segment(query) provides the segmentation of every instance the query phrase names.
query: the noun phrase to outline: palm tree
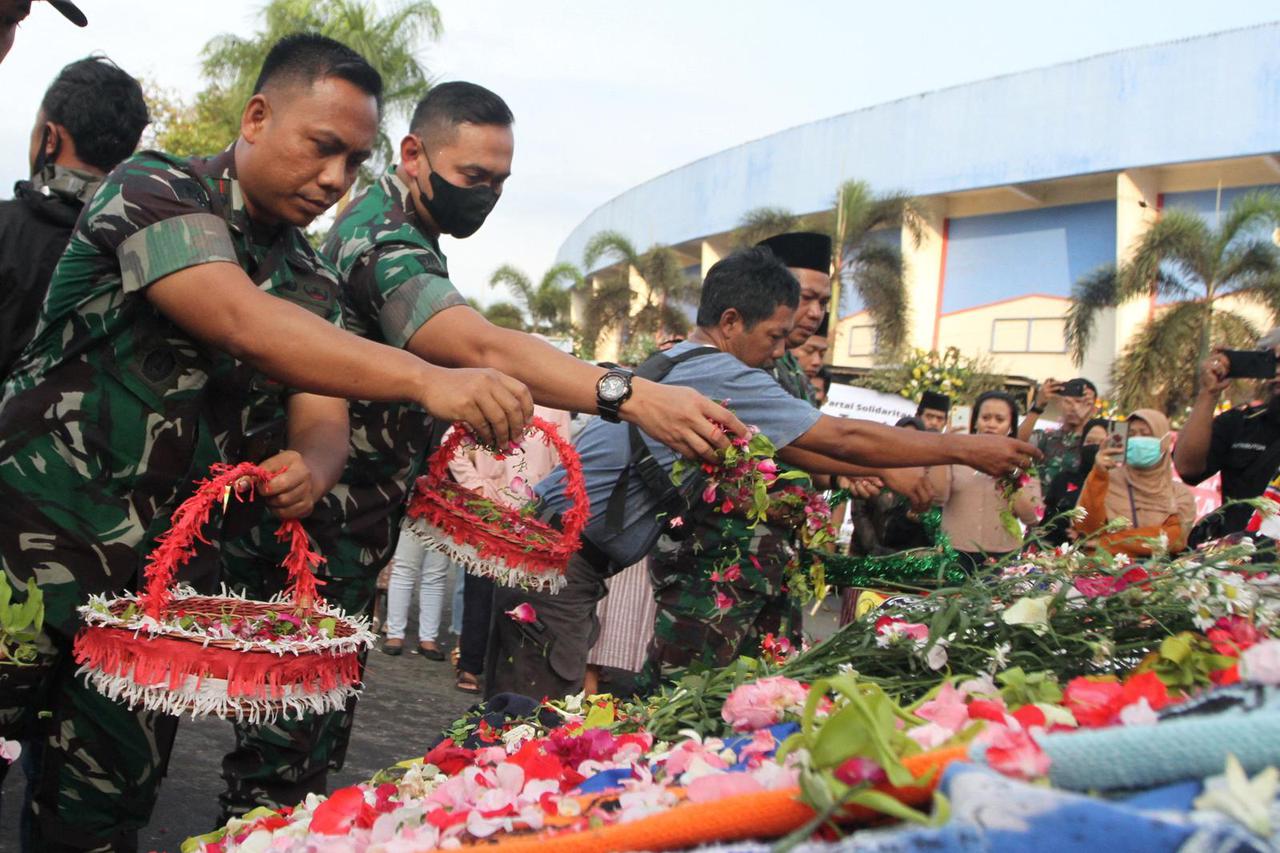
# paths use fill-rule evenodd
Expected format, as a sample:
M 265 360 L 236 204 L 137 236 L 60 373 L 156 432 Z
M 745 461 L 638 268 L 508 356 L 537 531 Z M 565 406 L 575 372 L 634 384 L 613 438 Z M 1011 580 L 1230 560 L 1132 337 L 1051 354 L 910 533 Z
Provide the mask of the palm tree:
M 1272 226 L 1280 217 L 1280 194 L 1254 191 L 1238 199 L 1214 228 L 1193 211 L 1175 208 L 1164 212 L 1139 241 L 1130 260 L 1118 269 L 1111 265 L 1091 272 L 1074 284 L 1065 333 L 1073 360 L 1081 365 L 1101 312 L 1137 298 L 1161 299 L 1175 303 L 1159 313 L 1137 334 L 1112 367 L 1116 398 L 1126 408 L 1153 404 L 1172 414 L 1192 399 L 1199 371 L 1170 366 L 1196 365 L 1206 357 L 1213 343 L 1245 348 L 1256 343 L 1258 333 L 1246 319 L 1217 304 L 1228 296 L 1266 306 L 1274 320 L 1280 319 L 1280 251 L 1268 236 L 1258 234 L 1258 226 Z
M 584 250 L 584 268 L 593 269 L 602 258 L 611 257 L 616 261 L 614 267 L 597 276 L 597 285 L 590 295 L 592 311 L 584 329 L 584 339 L 592 342 L 603 329 L 619 325 L 624 346 L 631 334 L 652 335 L 682 335 L 688 332 L 689 322 L 683 307 L 696 304 L 701 282 L 687 277 L 676 253 L 668 247 L 656 245 L 640 254 L 625 236 L 615 231 L 604 231 L 593 236 Z M 636 270 L 647 286 L 644 303 L 637 312 L 631 313 L 632 293 L 630 283 L 630 268 Z
M 488 322 L 500 327 L 522 331 L 526 330 L 524 315 L 519 306 L 507 301 L 498 301 L 481 310 Z
M 416 56 L 423 41 L 439 38 L 442 28 L 439 12 L 430 0 L 403 2 L 382 15 L 375 4 L 366 0 L 271 0 L 263 10 L 264 27 L 247 39 L 230 33 L 213 37 L 202 50 L 202 72 L 208 86 L 197 96 L 195 111 L 201 124 L 206 126 L 210 138 L 206 140 L 209 150 L 216 150 L 237 137 L 242 108 L 248 100 L 261 65 L 272 45 L 284 35 L 297 32 L 316 32 L 342 42 L 365 57 L 383 77 L 385 112 L 406 117 L 430 87 L 429 75 Z M 376 172 L 393 162 L 395 154 L 391 141 L 381 128 L 369 169 Z
M 843 183 L 837 191 L 833 234 L 834 266 L 837 272 L 837 288 L 831 301 L 838 306 L 839 288 L 850 287 L 857 291 L 876 328 L 877 353 L 881 358 L 890 360 L 899 353 L 906 342 L 909 308 L 905 263 L 899 246 L 868 238 L 872 231 L 885 228 L 896 228 L 904 231 L 914 246 L 918 246 L 923 238 L 925 214 L 919 199 L 901 192 L 876 194 L 865 181 L 850 180 Z
M 572 331 L 570 312 L 572 292 L 582 287 L 583 279 L 581 272 L 573 264 L 561 263 L 553 266 L 546 272 L 536 288 L 523 272 L 511 265 L 504 265 L 492 274 L 489 283 L 491 287 L 506 286 L 521 305 L 529 318 L 532 331 L 555 335 L 566 334 Z
M 766 206 L 747 211 L 740 219 L 732 237 L 732 244 L 735 248 L 748 247 L 771 237 L 790 232 L 803 230 L 807 227 L 804 218 L 782 207 Z

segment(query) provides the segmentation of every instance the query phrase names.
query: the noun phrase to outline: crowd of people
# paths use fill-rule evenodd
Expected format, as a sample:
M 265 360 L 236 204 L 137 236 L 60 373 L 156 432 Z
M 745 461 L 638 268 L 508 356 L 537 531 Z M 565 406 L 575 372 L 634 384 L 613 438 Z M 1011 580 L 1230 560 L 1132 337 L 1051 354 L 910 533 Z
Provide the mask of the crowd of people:
M 967 429 L 949 429 L 949 399 L 928 395 L 916 416 L 894 427 L 822 414 L 833 245 L 825 234 L 790 232 L 728 255 L 706 271 L 693 332 L 633 368 L 585 363 L 535 336 L 494 326 L 468 305 L 450 279 L 441 236 L 464 239 L 483 227 L 512 173 L 515 118 L 500 95 L 471 82 L 442 82 L 422 94 L 392 166 L 348 200 L 318 250 L 302 231 L 352 189 L 382 122 L 382 79 L 357 51 L 319 34 L 295 33 L 270 48 L 230 146 L 195 159 L 135 150 L 149 117 L 140 84 L 102 56 L 70 63 L 47 90 L 31 134 L 30 176 L 0 208 L 0 502 L 0 566 L 17 599 L 32 580 L 46 603 L 36 662 L 0 681 L 0 736 L 25 743 L 24 843 L 32 850 L 131 850 L 150 816 L 178 727 L 177 718 L 125 706 L 78 679 L 71 648 L 88 595 L 136 590 L 147 553 L 194 481 L 215 462 L 253 461 L 278 474 L 205 533 L 215 545 L 184 569 L 183 581 L 266 599 L 283 589 L 277 519 L 301 518 L 322 555 L 323 596 L 353 615 L 372 614 L 381 572 L 390 565 L 383 652 L 404 653 L 413 588 L 420 588 L 414 650 L 437 662 L 449 654 L 442 623 L 447 579 L 453 574 L 456 688 L 467 693 L 560 696 L 597 684 L 601 666 L 633 667 L 645 685 L 659 682 L 678 666 L 724 664 L 771 636 L 798 638 L 802 621 L 782 576 L 798 545 L 794 528 L 705 510 L 699 473 L 674 484 L 669 472 L 681 456 L 713 465 L 730 438 L 758 430 L 776 446 L 780 465 L 809 474 L 816 489 L 850 488 L 860 547 L 890 551 L 928 545 L 918 514 L 940 506 L 943 528 L 971 570 L 1022 545 L 1005 523 L 996 483 L 1040 466 L 1010 504 L 1029 531 L 1041 526 L 1043 498 L 1091 510 L 1052 535 L 1082 538 L 1106 524 L 1102 547 L 1136 553 L 1157 538 L 1178 549 L 1194 534 L 1181 479 L 1194 483 L 1220 471 L 1226 498 L 1260 495 L 1280 459 L 1280 403 L 1214 415 L 1231 365 L 1219 354 L 1205 366 L 1196 404 L 1177 444 L 1159 411 L 1132 412 L 1124 435 L 1093 417 L 1098 390 L 1088 381 L 1045 382 L 1028 414 L 1002 390 L 978 397 Z M 463 572 L 404 531 L 406 498 L 449 424 L 466 424 L 481 444 L 450 465 L 456 481 L 504 505 L 530 505 L 553 526 L 568 508 L 565 471 L 553 454 L 496 452 L 519 440 L 535 413 L 567 432 L 570 411 L 590 416 L 575 438 L 591 510 L 586 532 L 557 593 L 509 588 Z M 300 802 L 342 764 L 355 720 L 355 701 L 339 712 L 235 725 L 235 749 L 223 759 L 223 817 Z M 30 3 L 0 0 L 0 59 Z M 748 557 L 727 588 L 708 576 L 727 554 Z M 1048 404 L 1061 409 L 1058 429 L 1032 431 Z M 1244 526 L 1231 507 L 1210 521 L 1224 531 Z M 61 0 L 51 4 L 78 24 L 79 10 Z M 537 619 L 505 618 L 526 603 Z

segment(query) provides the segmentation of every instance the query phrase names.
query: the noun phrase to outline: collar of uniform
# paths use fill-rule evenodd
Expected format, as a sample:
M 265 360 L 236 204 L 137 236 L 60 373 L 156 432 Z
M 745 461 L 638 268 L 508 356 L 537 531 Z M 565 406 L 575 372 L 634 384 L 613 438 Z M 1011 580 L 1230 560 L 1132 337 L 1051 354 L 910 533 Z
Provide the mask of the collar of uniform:
M 275 229 L 257 225 L 249 216 L 238 180 L 235 167 L 235 142 L 219 153 L 208 159 L 206 166 L 207 173 L 216 182 L 212 190 L 221 193 L 225 207 L 228 226 L 237 232 L 246 240 L 260 246 L 267 246 L 279 239 L 287 240 L 288 258 L 305 261 L 311 257 L 310 245 L 301 230 L 293 226 L 284 224 Z
M 83 205 L 92 196 L 104 178 L 96 174 L 55 164 L 50 164 L 32 176 L 30 182 L 31 188 L 47 198 L 55 196 L 61 199 Z
M 383 190 L 394 203 L 403 213 L 407 222 L 422 236 L 433 249 L 439 251 L 439 244 L 438 237 L 432 235 L 423 228 L 416 208 L 413 203 L 409 186 L 398 176 L 398 166 L 392 166 L 386 173 L 381 181 Z

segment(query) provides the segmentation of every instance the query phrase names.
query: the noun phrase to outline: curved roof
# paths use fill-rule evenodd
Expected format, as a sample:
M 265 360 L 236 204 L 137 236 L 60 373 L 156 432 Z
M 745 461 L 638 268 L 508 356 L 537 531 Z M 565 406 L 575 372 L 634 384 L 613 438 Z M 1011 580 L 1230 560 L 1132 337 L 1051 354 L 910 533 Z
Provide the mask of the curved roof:
M 827 208 L 840 181 L 856 176 L 875 187 L 931 195 L 1139 167 L 1268 153 L 1280 150 L 1280 22 L 1112 53 L 909 97 L 794 127 L 705 157 L 636 186 L 597 208 L 573 230 L 558 251 L 557 261 L 580 262 L 587 239 L 605 229 L 618 230 L 643 245 L 674 244 L 731 230 L 746 210 L 772 204 L 803 213 Z

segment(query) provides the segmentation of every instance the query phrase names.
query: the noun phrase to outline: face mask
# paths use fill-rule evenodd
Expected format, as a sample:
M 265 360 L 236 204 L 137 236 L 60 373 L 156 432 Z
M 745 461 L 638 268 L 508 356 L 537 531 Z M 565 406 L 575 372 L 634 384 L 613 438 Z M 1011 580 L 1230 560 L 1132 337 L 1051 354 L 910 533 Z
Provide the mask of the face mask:
M 1154 437 L 1135 436 L 1129 438 L 1126 445 L 1125 460 L 1127 465 L 1140 469 L 1148 469 L 1154 467 L 1160 460 L 1162 453 L 1161 440 Z
M 459 187 L 445 180 L 436 173 L 428 158 L 428 165 L 432 170 L 428 178 L 433 195 L 429 199 L 425 193 L 421 194 L 422 203 L 442 232 L 458 238 L 468 238 L 480 228 L 498 201 L 498 194 L 489 186 L 478 186 L 469 188 Z

